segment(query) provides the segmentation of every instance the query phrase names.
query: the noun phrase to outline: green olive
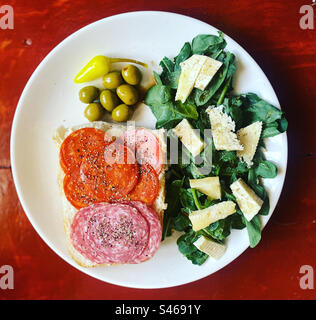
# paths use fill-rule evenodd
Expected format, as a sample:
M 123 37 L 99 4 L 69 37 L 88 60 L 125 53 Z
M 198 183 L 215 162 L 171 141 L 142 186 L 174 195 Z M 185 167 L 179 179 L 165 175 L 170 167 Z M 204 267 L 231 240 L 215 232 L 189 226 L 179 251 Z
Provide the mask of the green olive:
M 142 76 L 140 71 L 136 66 L 132 65 L 128 65 L 122 69 L 122 76 L 123 78 L 126 82 L 127 83 L 131 85 L 137 85 L 140 83 L 141 79 Z
M 88 105 L 84 111 L 84 116 L 91 122 L 99 120 L 103 117 L 105 111 L 104 110 L 100 103 L 92 103 Z
M 112 116 L 113 120 L 119 122 L 123 122 L 128 120 L 130 113 L 129 108 L 126 104 L 122 104 L 118 106 L 112 111 Z
M 103 84 L 106 89 L 110 89 L 111 90 L 115 89 L 125 82 L 123 80 L 123 79 L 119 71 L 114 71 L 107 74 L 103 77 Z
M 109 90 L 103 90 L 100 95 L 100 102 L 101 104 L 107 111 L 112 112 L 113 109 L 120 104 L 120 102 L 116 94 L 113 92 Z
M 86 103 L 88 104 L 93 102 L 94 100 L 98 98 L 99 94 L 99 90 L 97 87 L 93 86 L 85 86 L 87 87 L 83 87 L 79 92 L 79 98 L 81 102 Z
M 132 105 L 138 102 L 139 96 L 139 94 L 137 90 L 132 86 L 127 84 L 123 84 L 118 87 L 116 91 L 119 98 L 127 105 Z

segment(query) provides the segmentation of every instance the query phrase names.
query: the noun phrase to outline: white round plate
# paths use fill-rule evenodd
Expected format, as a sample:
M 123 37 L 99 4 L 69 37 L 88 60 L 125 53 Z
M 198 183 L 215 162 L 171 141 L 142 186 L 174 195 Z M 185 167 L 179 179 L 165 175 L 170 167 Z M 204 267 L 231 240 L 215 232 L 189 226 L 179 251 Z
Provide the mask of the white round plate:
M 128 287 L 141 288 L 159 288 L 170 287 L 187 283 L 203 278 L 222 268 L 239 256 L 249 245 L 247 230 L 234 230 L 229 238 L 227 251 L 223 257 L 217 261 L 210 258 L 201 266 L 195 266 L 178 252 L 176 241 L 178 233 L 165 240 L 154 257 L 147 262 L 137 265 L 125 265 L 84 269 L 77 265 L 71 258 L 67 249 L 62 220 L 62 206 L 57 184 L 58 154 L 52 139 L 54 131 L 61 125 L 69 126 L 86 122 L 83 113 L 84 106 L 78 99 L 78 91 L 82 86 L 73 83 L 73 78 L 85 63 L 98 54 L 114 57 L 132 58 L 147 62 L 151 69 L 160 71 L 158 64 L 164 56 L 175 57 L 185 42 L 190 41 L 198 34 L 217 34 L 217 29 L 196 19 L 172 13 L 147 11 L 126 13 L 106 18 L 91 24 L 78 31 L 59 44 L 41 63 L 31 77 L 26 86 L 19 101 L 13 123 L 11 139 L 11 159 L 13 176 L 20 201 L 31 223 L 42 238 L 57 254 L 74 267 L 93 277 L 110 283 Z M 225 35 L 228 44 L 227 49 L 235 54 L 238 62 L 235 83 L 236 92 L 254 92 L 274 105 L 279 106 L 279 102 L 273 89 L 264 73 L 248 53 L 233 40 Z M 279 169 L 279 174 L 275 179 L 265 180 L 264 184 L 269 193 L 271 206 L 270 215 L 262 218 L 264 226 L 272 214 L 280 195 L 285 176 L 287 161 L 287 138 L 285 133 L 267 140 L 267 148 L 266 157 L 276 163 Z M 142 106 L 135 114 L 136 124 L 150 128 L 154 126 L 155 120 L 148 107 Z

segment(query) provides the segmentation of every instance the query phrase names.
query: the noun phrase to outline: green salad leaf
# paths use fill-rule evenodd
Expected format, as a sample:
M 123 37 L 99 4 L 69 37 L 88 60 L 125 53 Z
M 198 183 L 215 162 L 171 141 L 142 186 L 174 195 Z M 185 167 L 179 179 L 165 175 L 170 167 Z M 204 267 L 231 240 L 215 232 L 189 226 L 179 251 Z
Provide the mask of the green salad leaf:
M 288 126 L 288 123 L 282 111 L 265 101 L 253 93 L 249 93 L 245 95 L 245 107 L 246 111 L 245 118 L 250 123 L 248 124 L 258 121 L 263 121 L 263 128 L 262 137 L 265 138 L 274 136 L 286 131 Z
M 255 170 L 256 171 L 256 175 L 261 177 L 264 178 L 275 178 L 277 174 L 277 169 L 276 165 L 271 162 L 266 160 L 262 160 L 258 165 Z
M 247 228 L 248 235 L 249 237 L 250 247 L 253 248 L 260 242 L 261 238 L 261 223 L 260 218 L 257 214 L 249 223 L 244 217 L 244 222 Z
M 200 54 L 210 56 L 215 58 L 215 57 L 219 51 L 223 50 L 226 46 L 227 44 L 223 36 L 223 32 L 222 34 L 220 31 L 219 36 L 204 34 L 199 35 L 195 37 L 192 41 L 192 50 L 193 54 Z
M 195 233 L 191 228 L 191 230 L 184 234 L 178 238 L 177 243 L 179 250 L 182 254 L 194 264 L 199 265 L 203 264 L 207 259 L 208 255 L 202 252 L 195 247 L 193 243 L 198 239 L 201 234 L 202 233 Z
M 195 105 L 189 102 L 183 103 L 179 101 L 174 101 L 174 96 L 171 88 L 165 85 L 157 84 L 148 91 L 145 99 L 145 103 L 150 106 L 153 113 L 157 119 L 156 128 L 171 128 L 173 127 L 184 118 L 194 119 L 197 120 L 199 116 Z
M 174 220 L 181 211 L 181 205 L 179 200 L 177 196 L 178 193 L 183 184 L 183 179 L 181 180 L 175 180 L 171 181 L 167 184 L 166 185 L 166 201 L 168 204 L 167 210 L 165 211 L 163 221 L 163 228 L 162 239 L 163 241 L 166 237 L 171 235 L 171 232 L 174 226 Z

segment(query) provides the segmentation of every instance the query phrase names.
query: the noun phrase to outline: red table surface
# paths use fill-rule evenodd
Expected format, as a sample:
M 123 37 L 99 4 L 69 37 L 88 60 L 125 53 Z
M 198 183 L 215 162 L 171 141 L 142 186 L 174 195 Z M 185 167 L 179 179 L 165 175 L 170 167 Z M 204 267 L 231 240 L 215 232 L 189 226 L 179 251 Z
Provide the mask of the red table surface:
M 299 25 L 299 8 L 309 0 L 286 1 L 282 0 L 267 1 L 257 0 L 201 0 L 119 1 L 97 0 L 92 1 L 46 0 L 5 1 L 14 8 L 15 20 L 14 30 L 0 30 L 0 232 L 0 265 L 8 264 L 13 266 L 15 273 L 15 290 L 0 290 L 0 299 L 289 299 L 316 299 L 316 290 L 302 290 L 299 284 L 301 265 L 316 267 L 316 190 L 315 180 L 316 158 L 315 119 L 316 30 L 302 30 Z M 62 260 L 41 239 L 30 224 L 18 200 L 13 182 L 10 163 L 9 142 L 12 120 L 19 97 L 31 74 L 44 57 L 63 39 L 85 25 L 102 18 L 123 12 L 140 10 L 156 10 L 169 11 L 191 16 L 213 25 L 232 37 L 252 55 L 265 72 L 274 87 L 289 121 L 289 161 L 285 184 L 280 200 L 268 225 L 263 232 L 263 240 L 256 248 L 247 250 L 237 259 L 220 271 L 204 279 L 178 287 L 156 290 L 142 290 L 121 287 L 101 282 L 80 272 Z

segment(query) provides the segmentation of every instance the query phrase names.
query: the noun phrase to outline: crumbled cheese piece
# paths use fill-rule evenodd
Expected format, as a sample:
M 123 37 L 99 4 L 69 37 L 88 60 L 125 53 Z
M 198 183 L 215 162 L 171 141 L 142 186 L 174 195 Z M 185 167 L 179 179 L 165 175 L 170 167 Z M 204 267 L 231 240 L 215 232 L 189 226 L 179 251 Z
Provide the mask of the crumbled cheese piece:
M 187 119 L 183 119 L 176 127 L 172 129 L 173 131 L 179 138 L 184 145 L 191 153 L 194 157 L 201 153 L 204 148 L 204 142 L 200 136 L 198 132 L 198 130 L 193 129 L 191 125 Z
M 189 180 L 191 188 L 194 188 L 205 194 L 211 198 L 212 199 L 220 199 L 221 197 L 221 188 L 219 178 L 218 176 L 214 177 L 210 177 L 199 179 L 193 179 Z
M 226 250 L 226 246 L 217 242 L 208 239 L 202 235 L 200 238 L 193 243 L 199 250 L 203 252 L 216 259 L 220 259 L 222 257 Z
M 245 217 L 248 221 L 251 221 L 254 216 L 258 213 L 262 206 L 263 202 L 263 200 L 259 198 L 253 190 L 240 178 L 238 180 L 233 183 L 230 187 L 237 201 L 238 205 L 240 208 Z
M 250 166 L 252 165 L 252 160 L 255 154 L 261 134 L 262 128 L 262 121 L 258 121 L 250 125 L 237 131 L 237 136 L 242 145 L 243 145 L 244 149 L 240 151 L 237 151 L 237 156 L 242 159 Z
M 203 65 L 206 60 L 207 56 L 197 55 L 193 55 L 188 59 L 181 63 L 180 62 L 181 72 L 179 79 L 175 100 L 179 100 L 183 103 L 185 102 L 194 87 L 197 78 Z
M 240 143 L 235 132 L 235 123 L 230 116 L 226 114 L 223 110 L 223 105 L 216 107 L 209 107 L 206 111 L 209 116 L 212 130 L 212 134 L 215 147 L 218 150 L 225 150 L 230 151 L 239 150 L 243 150 L 243 146 Z
M 215 75 L 222 65 L 223 63 L 217 60 L 207 57 L 206 61 L 204 63 L 196 80 L 194 87 L 199 89 L 203 91 L 207 86 Z
M 235 203 L 231 201 L 224 201 L 217 204 L 211 206 L 207 208 L 201 210 L 193 211 L 189 214 L 189 218 L 191 221 L 193 230 L 196 231 L 200 230 L 219 220 L 223 219 L 232 214 L 236 212 Z

